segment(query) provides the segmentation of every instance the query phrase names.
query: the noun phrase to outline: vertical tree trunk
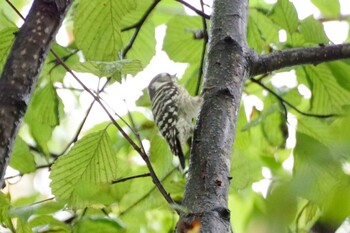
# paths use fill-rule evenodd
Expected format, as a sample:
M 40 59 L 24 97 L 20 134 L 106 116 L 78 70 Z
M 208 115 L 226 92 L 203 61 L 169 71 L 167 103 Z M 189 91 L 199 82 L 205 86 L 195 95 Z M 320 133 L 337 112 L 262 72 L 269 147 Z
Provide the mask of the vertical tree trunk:
M 60 26 L 69 7 L 73 0 L 35 0 L 23 26 L 19 30 L 4 68 L 0 80 L 0 188 L 5 184 L 3 180 L 15 139 L 27 108 L 28 103 L 40 72 L 43 65 L 51 44 Z
M 177 227 L 177 232 L 184 232 L 198 223 L 202 232 L 231 232 L 230 221 L 230 212 L 228 208 L 228 193 L 230 181 L 230 165 L 234 138 L 243 85 L 249 72 L 245 56 L 247 48 L 246 37 L 248 0 L 215 0 L 213 8 L 213 13 L 211 19 L 211 26 L 203 93 L 204 97 L 204 104 L 200 114 L 192 146 L 189 174 L 184 197 L 183 204 L 189 212 L 181 214 Z

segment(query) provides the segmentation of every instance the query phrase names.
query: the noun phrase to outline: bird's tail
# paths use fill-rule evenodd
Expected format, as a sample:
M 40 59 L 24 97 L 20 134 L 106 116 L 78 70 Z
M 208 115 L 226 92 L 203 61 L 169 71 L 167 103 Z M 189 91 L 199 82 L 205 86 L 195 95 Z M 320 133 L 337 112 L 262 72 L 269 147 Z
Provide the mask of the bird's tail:
M 178 156 L 180 164 L 182 169 L 185 169 L 185 159 L 181 145 L 180 141 L 178 137 L 176 137 L 176 140 L 174 148 L 176 150 L 172 152 L 177 156 Z

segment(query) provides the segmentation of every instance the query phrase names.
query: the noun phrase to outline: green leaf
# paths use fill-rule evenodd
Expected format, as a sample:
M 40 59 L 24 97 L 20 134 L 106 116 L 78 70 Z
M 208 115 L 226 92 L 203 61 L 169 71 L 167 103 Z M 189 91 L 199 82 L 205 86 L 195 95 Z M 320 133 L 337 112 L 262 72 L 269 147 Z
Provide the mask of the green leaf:
M 283 114 L 283 110 L 280 104 L 279 103 L 275 103 L 276 100 L 270 95 L 269 95 L 265 98 L 264 103 L 264 108 L 270 109 L 271 108 L 275 108 L 276 110 L 271 114 L 262 120 L 262 129 L 265 137 L 270 144 L 271 145 L 275 147 L 282 148 L 284 145 L 286 141 L 288 134 L 288 130 L 287 128 L 285 115 Z
M 189 16 L 176 16 L 168 22 L 167 27 L 166 34 L 164 39 L 163 50 L 168 54 L 169 58 L 176 62 L 180 62 L 191 63 L 200 61 L 200 58 L 203 45 L 203 39 L 195 39 L 195 33 L 202 30 L 202 22 L 200 17 L 198 16 L 193 17 Z
M 146 88 L 141 92 L 143 93 L 136 102 L 136 105 L 140 107 L 145 107 L 151 109 L 151 104 L 147 88 Z
M 341 169 L 340 162 L 333 157 L 331 149 L 315 138 L 309 136 L 300 132 L 298 127 L 297 137 L 296 135 L 297 143 L 294 152 L 294 164 L 295 176 L 293 179 L 293 185 L 298 194 L 299 195 L 320 205 L 325 205 L 327 202 L 335 187 L 347 178 Z
M 155 10 L 152 14 L 152 18 L 156 25 L 167 24 L 168 21 L 175 16 L 182 15 L 186 15 L 185 9 L 184 5 L 172 0 L 162 0 L 157 6 Z
M 30 127 L 30 132 L 36 143 L 39 150 L 44 153 L 47 158 L 50 154 L 50 151 L 47 144 L 49 140 L 50 140 L 52 135 L 53 129 L 51 126 L 43 124 L 39 122 L 35 121 L 31 121 L 27 123 Z
M 275 5 L 272 11 L 271 18 L 276 24 L 280 26 L 287 31 L 287 35 L 292 36 L 294 32 L 296 32 L 299 23 L 298 18 L 297 12 L 293 4 L 288 0 L 278 0 L 278 1 Z
M 43 87 L 38 88 L 35 92 L 33 97 L 30 103 L 28 111 L 26 115 L 26 121 L 29 125 L 35 121 L 40 123 L 46 125 L 53 127 L 59 125 L 59 118 L 58 114 L 59 102 L 58 96 L 54 87 L 53 88 L 53 83 L 49 83 Z
M 319 44 L 328 44 L 329 40 L 324 30 L 323 24 L 318 21 L 311 16 L 308 17 L 302 21 L 301 20 L 300 28 L 299 28 L 301 33 L 304 37 L 305 41 L 314 44 L 318 45 Z
M 262 51 L 268 52 L 269 47 L 271 43 L 279 43 L 278 30 L 278 26 L 272 22 L 273 21 L 264 14 L 257 10 L 251 9 L 250 11 L 248 25 L 248 35 L 247 37 L 249 45 L 259 52 L 264 52 Z
M 6 61 L 12 45 L 15 37 L 14 34 L 19 29 L 15 27 L 9 27 L 1 30 L 0 33 L 1 37 L 0 38 L 0 74 L 2 73 L 3 67 Z
M 247 38 L 249 46 L 254 49 L 259 53 L 262 53 L 264 50 L 264 45 L 265 45 L 264 41 L 261 36 L 259 29 L 257 25 L 254 21 L 252 16 L 249 16 L 249 21 L 250 23 L 248 25 Z
M 141 61 L 143 67 L 147 66 L 155 54 L 156 52 L 155 26 L 151 20 L 147 19 L 142 26 L 140 30 L 137 35 L 136 39 L 133 44 L 131 48 L 126 55 L 126 58 L 131 59 L 136 59 Z M 131 12 L 123 18 L 122 23 L 122 28 L 127 27 L 134 24 L 139 21 L 141 17 L 144 13 L 145 9 L 138 9 Z M 135 33 L 135 29 L 133 29 L 122 32 L 122 36 L 123 42 L 125 46 L 124 47 L 130 43 Z
M 325 17 L 338 17 L 340 14 L 340 5 L 339 0 L 332 0 L 331 2 L 328 0 L 311 0 L 311 1 L 322 13 Z
M 0 192 L 0 223 L 6 227 L 11 226 L 11 220 L 9 216 L 10 202 L 10 196 L 5 194 L 2 192 Z
M 39 229 L 43 229 L 47 232 L 53 232 L 66 233 L 70 233 L 71 231 L 70 227 L 63 222 L 58 220 L 51 216 L 45 215 L 41 216 L 40 216 L 33 218 L 35 219 L 30 220 L 29 225 L 32 230 L 34 228 L 39 230 L 38 232 L 42 231 Z
M 278 0 L 272 11 L 272 13 L 271 17 L 273 21 L 284 29 L 289 33 L 291 33 L 295 32 L 298 26 L 298 17 L 297 12 L 293 4 L 288 0 Z
M 19 136 L 16 139 L 13 151 L 9 165 L 13 168 L 17 170 L 22 174 L 34 172 L 36 169 L 36 165 L 34 159 L 34 155 L 31 153 L 29 148 L 26 142 Z
M 164 138 L 157 134 L 156 134 L 151 138 L 150 143 L 151 141 L 150 154 L 150 159 L 154 168 L 156 171 L 157 175 L 162 176 L 166 175 L 170 170 L 173 166 L 172 167 L 173 156 L 170 150 L 169 146 Z
M 332 62 L 326 63 L 327 65 L 330 69 L 333 75 L 340 86 L 349 91 L 350 91 L 350 78 L 349 73 L 350 71 L 349 64 L 348 62 L 338 61 L 334 61 L 336 62 Z
M 180 84 L 186 88 L 186 90 L 191 94 L 189 95 L 195 96 L 196 94 L 198 80 L 199 70 L 199 63 L 191 63 L 193 64 L 189 64 L 189 65 L 185 71 L 179 82 Z M 203 77 L 202 78 L 203 80 Z M 199 90 L 200 92 L 200 89 Z
M 75 233 L 97 232 L 109 233 L 113 233 L 121 231 L 120 230 L 125 228 L 124 224 L 119 220 L 115 220 L 108 218 L 104 218 L 96 216 L 97 217 L 91 217 L 78 222 L 74 230 Z
M 17 207 L 11 208 L 10 213 L 11 217 L 18 217 L 23 220 L 28 220 L 31 216 L 36 215 L 36 216 L 43 215 L 48 215 L 53 214 L 60 210 L 61 210 L 65 207 L 66 203 L 62 202 L 53 201 L 41 203 L 39 204 L 31 205 L 37 198 L 40 194 L 37 194 L 25 199 L 31 199 L 33 200 L 29 203 L 18 206 L 20 204 L 16 199 L 16 203 Z M 19 201 L 21 202 L 30 201 L 28 200 L 23 200 L 23 199 Z
M 84 72 L 91 73 L 99 77 L 113 77 L 117 79 L 117 81 L 121 81 L 121 74 L 127 74 L 136 75 L 142 68 L 141 62 L 138 60 L 120 60 L 122 61 L 108 62 L 101 62 L 89 61 L 75 64 L 72 68 L 74 70 L 80 72 Z
M 341 160 L 345 158 L 350 158 L 350 146 L 348 142 L 350 139 L 350 117 L 340 117 L 336 119 L 330 123 L 323 121 L 304 117 L 299 119 L 298 124 L 298 132 L 302 133 L 313 138 L 314 138 L 329 148 L 332 156 Z
M 311 83 L 312 98 L 311 99 L 311 109 L 313 113 L 322 114 L 331 114 L 342 113 L 342 107 L 349 104 L 350 94 L 347 90 L 340 86 L 333 75 L 330 69 L 325 64 L 321 64 L 316 67 L 314 66 L 307 66 L 303 68 L 308 78 Z
M 33 96 L 30 102 L 27 112 L 25 116 L 25 122 L 29 125 L 31 133 L 37 145 L 45 155 L 49 156 L 49 150 L 47 144 L 51 137 L 53 128 L 59 124 L 59 113 L 60 101 L 56 92 L 55 88 L 53 87 L 53 83 L 49 82 L 49 83 L 42 87 L 38 87 Z
M 17 28 L 16 24 L 8 17 L 9 16 L 5 14 L 5 10 L 2 8 L 0 8 L 1 9 L 0 12 L 0 31 L 1 31 L 7 28 Z
M 16 231 L 17 229 L 16 233 L 31 233 L 33 232 L 28 223 L 20 218 L 18 218 L 17 221 L 17 227 Z
M 86 196 L 90 197 L 99 192 L 99 190 L 92 190 L 86 185 L 89 184 L 96 188 L 100 187 L 102 188 L 116 178 L 117 166 L 117 159 L 113 150 L 111 142 L 106 130 L 101 130 L 101 131 L 87 135 L 78 141 L 68 153 L 67 155 L 61 157 L 53 164 L 50 176 L 52 180 L 51 185 L 52 191 L 58 200 L 65 200 L 70 204 L 74 206 L 84 206 L 90 204 L 100 203 L 98 199 L 92 200 L 84 200 L 84 198 L 81 194 L 85 192 Z
M 243 131 L 242 128 L 248 123 L 247 118 L 245 114 L 243 106 L 241 106 L 239 113 L 237 125 L 237 129 L 232 158 L 231 168 L 232 182 L 231 188 L 235 190 L 240 190 L 248 188 L 252 183 L 262 179 L 261 171 L 262 163 L 259 157 L 261 155 L 257 152 L 261 149 L 260 142 L 254 140 L 253 136 L 253 132 L 249 131 Z M 254 141 L 254 147 L 250 146 L 252 141 Z M 257 136 L 262 138 L 262 135 Z
M 115 61 L 118 57 L 118 53 L 122 49 L 123 45 L 121 37 L 121 18 L 136 7 L 134 0 L 121 0 L 115 1 L 103 0 L 99 1 L 81 0 L 77 8 L 76 15 L 74 19 L 74 31 L 76 43 L 79 49 L 83 51 L 85 56 L 88 60 L 103 61 Z
M 45 59 L 45 64 L 40 74 L 38 86 L 42 85 L 42 84 L 46 85 L 49 82 L 53 83 L 58 82 L 63 82 L 63 80 L 67 72 L 67 71 L 62 65 L 58 64 L 58 63 L 55 56 L 51 53 L 49 53 L 46 60 Z M 56 43 L 53 43 L 52 48 L 52 49 L 65 63 L 68 67 L 72 67 L 74 64 L 79 62 L 79 57 L 76 52 L 78 51 L 74 50 L 72 50 L 61 46 Z

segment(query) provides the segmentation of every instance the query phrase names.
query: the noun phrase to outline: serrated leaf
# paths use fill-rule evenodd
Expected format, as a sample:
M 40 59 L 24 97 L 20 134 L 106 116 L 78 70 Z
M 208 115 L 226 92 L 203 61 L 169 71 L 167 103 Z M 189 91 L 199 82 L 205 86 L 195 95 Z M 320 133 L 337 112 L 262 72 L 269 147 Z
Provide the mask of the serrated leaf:
M 110 184 L 112 180 L 116 178 L 117 166 L 117 159 L 112 148 L 111 142 L 106 130 L 101 130 L 101 131 L 87 135 L 78 141 L 67 155 L 61 157 L 53 164 L 50 176 L 52 180 L 51 185 L 52 191 L 58 200 L 65 200 L 73 206 L 83 206 L 89 204 L 100 203 L 98 199 L 94 200 L 84 200 L 80 194 L 82 191 L 83 186 L 90 183 L 96 187 Z M 99 190 L 85 190 L 94 192 L 89 196 L 93 196 Z
M 140 30 L 137 35 L 136 39 L 133 44 L 130 50 L 126 53 L 126 58 L 131 59 L 136 59 L 141 61 L 143 67 L 147 66 L 155 54 L 156 52 L 155 26 L 151 20 L 147 19 L 142 26 Z M 140 20 L 141 16 L 145 13 L 145 9 L 138 9 L 131 12 L 123 17 L 122 24 L 122 28 L 127 27 L 134 24 Z M 129 44 L 136 30 L 134 29 L 122 32 L 122 36 L 123 42 L 125 46 Z
M 142 66 L 140 61 L 138 60 L 120 60 L 122 61 L 108 62 L 103 62 L 89 61 L 75 64 L 72 68 L 74 70 L 80 72 L 84 72 L 91 73 L 99 77 L 120 77 L 121 74 L 129 74 L 134 75 L 141 70 L 142 70 Z M 116 80 L 120 82 L 120 78 Z
M 3 67 L 6 61 L 12 45 L 15 37 L 14 33 L 17 32 L 18 28 L 14 27 L 9 27 L 1 30 L 0 33 L 1 37 L 0 38 L 0 74 L 2 73 Z
M 247 39 L 249 46 L 255 50 L 259 53 L 262 53 L 264 50 L 264 41 L 261 36 L 260 33 L 259 29 L 256 23 L 254 23 L 252 16 L 249 16 L 249 21 L 250 23 L 248 27 L 247 35 Z
M 278 29 L 277 25 L 273 23 L 271 19 L 257 10 L 251 8 L 249 16 L 248 31 L 247 37 L 249 45 L 259 52 L 269 52 L 268 50 L 271 43 L 278 43 Z
M 163 50 L 168 54 L 169 58 L 176 62 L 180 62 L 191 63 L 200 61 L 200 58 L 203 45 L 203 39 L 195 39 L 195 33 L 202 30 L 202 22 L 199 16 L 194 17 L 188 16 L 176 16 L 167 23 L 167 27 L 166 34 L 164 39 Z
M 319 44 L 328 44 L 329 40 L 324 30 L 324 28 L 322 24 L 311 16 L 310 16 L 300 22 L 300 26 L 299 28 L 301 33 L 304 37 L 305 41 L 314 44 L 318 45 Z
M 53 127 L 59 125 L 59 118 L 58 113 L 59 101 L 58 96 L 54 87 L 52 83 L 49 83 L 43 87 L 39 88 L 35 91 L 34 95 L 30 103 L 26 116 L 26 120 L 29 126 L 31 122 L 36 121 L 42 124 L 47 125 Z
M 336 62 L 332 62 L 326 63 L 327 65 L 330 69 L 335 78 L 339 85 L 345 89 L 350 92 L 350 75 L 349 77 L 350 68 L 349 63 L 348 63 L 341 61 L 334 61 Z
M 271 18 L 276 24 L 280 26 L 287 31 L 288 34 L 292 35 L 292 33 L 296 32 L 298 25 L 298 17 L 297 12 L 293 4 L 288 0 L 278 0 L 278 1 L 275 5 L 272 11 Z
M 311 109 L 313 113 L 322 114 L 331 114 L 342 113 L 343 106 L 349 104 L 350 92 L 349 92 L 338 84 L 330 69 L 325 64 L 321 64 L 316 67 L 314 66 L 308 66 L 304 67 L 305 72 L 312 86 L 311 87 L 312 94 L 311 103 Z
M 75 228 L 74 232 L 78 233 L 95 232 L 111 233 L 120 232 L 118 231 L 125 228 L 125 227 L 123 223 L 119 220 L 115 219 L 115 220 L 107 218 L 97 217 L 90 217 L 90 218 L 79 221 Z
M 298 17 L 297 12 L 293 4 L 288 0 L 278 0 L 273 9 L 271 17 L 274 22 L 278 25 L 287 30 L 287 32 L 291 33 L 295 32 L 298 26 Z
M 123 46 L 121 35 L 121 18 L 136 7 L 134 0 L 120 0 L 116 1 L 102 0 L 101 1 L 81 0 L 77 8 L 76 15 L 74 19 L 74 31 L 76 43 L 79 49 L 83 51 L 85 56 L 88 60 L 103 61 L 114 61 L 118 58 L 118 54 Z
M 329 17 L 338 17 L 340 14 L 340 4 L 338 0 L 332 0 L 331 2 L 328 0 L 311 0 L 312 3 L 321 11 L 324 16 Z
M 36 169 L 36 165 L 34 159 L 34 155 L 31 153 L 27 144 L 22 138 L 18 136 L 16 139 L 13 151 L 9 165 L 13 168 L 17 170 L 22 174 L 34 172 Z

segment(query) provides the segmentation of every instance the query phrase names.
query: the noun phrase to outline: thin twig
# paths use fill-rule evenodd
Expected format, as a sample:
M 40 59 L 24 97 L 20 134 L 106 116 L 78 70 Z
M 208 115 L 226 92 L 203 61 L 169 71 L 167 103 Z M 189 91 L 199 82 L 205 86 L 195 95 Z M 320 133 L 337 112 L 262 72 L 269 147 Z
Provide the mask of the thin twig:
M 129 117 L 133 130 L 136 133 L 134 133 L 139 142 L 144 153 L 146 153 L 146 152 L 143 145 L 140 135 L 137 130 L 136 127 L 136 125 L 133 118 L 131 113 L 129 109 L 125 100 L 124 100 L 126 108 L 127 108 L 128 117 Z
M 143 173 L 145 174 L 141 174 L 127 177 L 118 179 L 113 181 L 112 180 L 112 184 L 120 183 L 123 182 L 133 179 L 145 177 L 149 177 L 150 175 L 150 173 Z
M 6 1 L 9 5 L 16 13 L 22 20 L 26 20 L 25 19 L 22 15 L 16 8 L 9 0 L 6 0 Z
M 72 145 L 77 141 L 79 136 L 86 121 L 90 113 L 95 102 L 95 100 L 93 100 L 90 105 L 85 114 L 83 119 L 80 123 L 78 128 L 74 136 L 68 143 L 64 149 L 60 154 L 61 155 L 65 154 Z
M 157 5 L 160 1 L 161 0 L 154 0 L 152 4 L 150 6 L 146 11 L 139 21 L 132 25 L 122 29 L 122 32 L 135 28 L 135 31 L 128 44 L 124 49 L 122 53 L 122 58 L 125 58 L 128 52 L 132 47 L 137 37 L 137 36 L 141 29 L 144 23 L 153 10 Z
M 324 114 L 326 115 L 319 114 L 307 113 L 300 110 L 293 105 L 291 103 L 284 99 L 271 89 L 261 82 L 253 78 L 250 78 L 251 81 L 257 84 L 266 90 L 274 96 L 284 105 L 284 104 L 290 107 L 300 114 L 306 116 L 310 117 L 323 118 L 327 118 L 336 116 L 340 116 L 337 114 Z
M 175 0 L 178 2 L 182 4 L 192 10 L 199 15 L 207 19 L 210 19 L 210 16 L 204 13 L 204 11 L 201 11 L 196 8 L 185 1 L 181 0 Z
M 208 41 L 208 34 L 206 18 L 202 16 L 203 34 L 203 39 L 204 39 L 202 51 L 200 64 L 198 76 L 196 88 L 195 95 L 198 95 L 202 81 L 204 65 L 206 50 L 207 45 Z M 203 0 L 200 0 L 202 12 L 204 12 L 204 5 Z
M 4 180 L 12 179 L 13 178 L 20 177 L 26 174 L 24 173 L 18 173 L 18 174 L 11 176 L 7 176 L 9 177 L 4 178 Z M 53 163 L 49 163 L 51 164 L 37 166 L 36 169 L 36 170 L 45 168 L 49 168 L 51 167 Z
M 144 195 L 138 200 L 126 209 L 119 214 L 119 216 L 121 216 L 125 214 L 130 211 L 130 210 L 136 206 L 141 202 L 147 198 L 155 189 L 155 188 L 154 186 L 151 190 Z M 175 168 L 173 169 L 160 180 L 163 181 L 167 179 L 173 172 L 177 170 L 177 168 Z M 174 200 L 172 204 L 175 204 Z

